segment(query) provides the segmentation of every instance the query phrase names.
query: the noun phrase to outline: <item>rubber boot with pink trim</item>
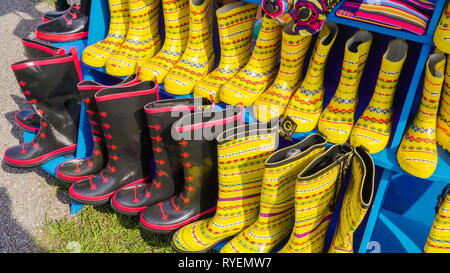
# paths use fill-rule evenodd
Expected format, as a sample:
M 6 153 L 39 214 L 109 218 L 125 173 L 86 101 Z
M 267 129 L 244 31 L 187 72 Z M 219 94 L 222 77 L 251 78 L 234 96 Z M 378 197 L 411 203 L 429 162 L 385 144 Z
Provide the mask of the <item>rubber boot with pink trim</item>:
M 181 227 L 194 221 L 212 216 L 216 209 L 218 194 L 218 175 L 217 142 L 216 137 L 222 132 L 242 124 L 243 109 L 231 107 L 221 111 L 215 111 L 209 110 L 199 111 L 181 118 L 173 126 L 173 138 L 178 141 L 180 152 L 178 156 L 182 160 L 184 180 L 183 189 L 177 195 L 149 207 L 141 213 L 140 218 L 141 224 L 145 230 L 156 233 L 166 234 L 176 230 Z
M 100 173 L 75 183 L 69 188 L 70 197 L 77 202 L 84 204 L 99 205 L 107 203 L 116 190 L 129 186 L 141 183 L 147 179 L 150 173 L 150 154 L 149 152 L 151 143 L 146 126 L 146 119 L 144 110 L 144 106 L 149 103 L 159 99 L 158 88 L 158 84 L 150 80 L 133 85 L 127 86 L 106 88 L 99 91 L 95 94 L 95 99 L 97 106 L 108 155 L 108 160 L 105 167 Z
M 17 79 L 28 102 L 34 104 L 36 111 L 41 119 L 40 128 L 35 137 L 31 142 L 24 143 L 10 148 L 5 151 L 4 157 L 5 163 L 11 166 L 25 168 L 38 166 L 54 158 L 64 155 L 74 155 L 77 145 L 78 128 L 81 100 L 76 86 L 82 77 L 80 66 L 77 56 L 77 52 L 73 49 L 70 53 L 65 55 L 31 59 L 16 63 L 11 66 Z
M 174 123 L 180 118 L 180 114 L 184 116 L 211 104 L 208 99 L 196 98 L 182 98 L 180 99 L 172 99 L 153 102 L 145 106 L 145 109 L 152 146 L 152 150 L 154 165 L 154 177 L 148 181 L 122 189 L 114 194 L 111 200 L 111 206 L 120 213 L 130 215 L 136 215 L 148 207 L 171 197 L 182 190 L 184 182 L 183 167 L 182 163 L 178 155 L 181 154 L 178 142 L 173 139 L 171 130 Z

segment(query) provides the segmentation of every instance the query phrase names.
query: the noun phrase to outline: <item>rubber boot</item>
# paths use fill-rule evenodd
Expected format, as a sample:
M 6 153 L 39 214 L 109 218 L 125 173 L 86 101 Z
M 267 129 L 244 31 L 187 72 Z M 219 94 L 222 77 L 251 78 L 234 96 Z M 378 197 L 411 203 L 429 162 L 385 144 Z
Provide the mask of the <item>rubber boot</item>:
M 295 224 L 288 242 L 279 252 L 282 253 L 320 253 L 323 251 L 325 238 L 332 215 L 336 205 L 341 187 L 353 155 L 353 149 L 349 144 L 343 145 L 334 145 L 300 172 L 295 189 Z
M 112 54 L 106 62 L 106 72 L 111 75 L 116 76 L 127 76 L 135 73 L 136 69 L 146 57 L 150 57 L 157 53 L 161 47 L 161 39 L 158 28 L 160 5 L 160 0 L 129 0 L 129 6 L 130 22 L 128 31 L 125 40 L 117 51 Z
M 370 153 L 377 153 L 383 150 L 388 144 L 391 133 L 394 96 L 403 65 L 407 55 L 408 47 L 408 43 L 398 39 L 390 42 L 387 50 L 383 56 L 379 75 L 373 95 L 369 103 L 364 112 L 356 123 L 352 131 L 350 139 L 351 144 L 355 147 L 361 145 L 368 149 Z
M 82 79 L 82 75 L 78 59 L 76 50 L 72 50 L 69 54 L 44 58 L 31 59 L 16 63 L 11 66 L 26 98 L 29 103 L 33 103 L 35 108 L 41 119 L 41 126 L 34 139 L 30 142 L 24 143 L 20 145 L 12 147 L 6 150 L 4 156 L 5 163 L 14 167 L 26 168 L 39 166 L 54 158 L 65 155 L 74 155 L 77 145 L 78 126 L 81 101 L 75 85 Z
M 450 217 L 450 184 L 448 184 L 443 190 L 441 194 L 438 197 L 438 203 L 436 207 L 436 215 L 432 225 L 423 250 L 424 253 L 450 253 L 450 223 L 448 220 Z
M 442 93 L 441 101 L 438 116 L 436 132 L 436 139 L 438 144 L 444 149 L 450 152 L 450 59 L 447 57 L 447 65 L 445 73 L 445 78 Z
M 36 33 L 36 37 L 43 40 L 55 42 L 65 42 L 79 40 L 88 37 L 88 30 L 90 10 L 90 0 L 79 0 L 79 4 L 72 5 L 66 14 L 55 19 L 51 21 L 42 23 L 37 26 Z
M 208 98 L 216 103 L 220 101 L 219 91 L 222 86 L 247 64 L 250 57 L 250 50 L 252 43 L 253 31 L 258 5 L 254 4 L 250 4 L 243 2 L 235 2 L 224 6 L 217 10 L 216 14 L 218 21 L 221 53 L 220 64 L 216 69 L 205 77 L 195 86 L 194 91 L 195 96 Z
M 300 172 L 312 161 L 324 152 L 327 142 L 325 138 L 317 134 L 312 134 L 300 142 L 291 146 L 278 151 L 271 155 L 266 161 L 261 196 L 261 200 L 258 220 L 230 241 L 222 248 L 221 253 L 269 253 L 284 241 L 291 233 L 294 220 L 294 193 L 296 176 Z
M 99 91 L 95 94 L 95 98 L 99 114 L 108 151 L 108 161 L 105 168 L 98 174 L 89 178 L 75 183 L 70 186 L 69 191 L 70 197 L 75 201 L 84 204 L 99 205 L 107 203 L 114 192 L 121 188 L 142 182 L 149 176 L 150 170 L 150 157 L 148 151 L 150 147 L 148 132 L 145 128 L 145 116 L 143 108 L 148 103 L 159 99 L 158 86 L 155 82 L 145 81 L 132 86 L 107 88 Z
M 328 105 L 323 111 L 319 119 L 318 128 L 320 132 L 324 134 L 331 143 L 342 144 L 346 142 L 350 137 L 351 131 L 354 124 L 354 115 L 358 101 L 358 90 L 360 81 L 369 53 L 370 48 L 373 38 L 372 34 L 364 30 L 359 30 L 346 43 L 342 72 L 339 84 L 335 93 Z
M 105 66 L 107 59 L 119 50 L 126 37 L 129 25 L 130 18 L 129 5 L 129 0 L 109 0 L 110 20 L 109 30 L 107 35 L 104 39 L 85 48 L 82 57 L 82 61 L 86 64 L 93 67 L 101 67 Z
M 338 29 L 338 25 L 332 22 L 325 22 L 316 42 L 313 52 L 311 56 L 305 78 L 300 86 L 296 91 L 289 102 L 285 112 L 284 117 L 288 117 L 294 121 L 297 125 L 295 132 L 308 132 L 314 130 L 317 126 L 323 106 L 324 88 L 324 73 L 329 53 L 334 43 L 339 30 Z
M 262 122 L 266 122 L 274 118 L 278 118 L 283 114 L 288 103 L 294 91 L 300 86 L 303 69 L 304 60 L 308 51 L 312 36 L 310 35 L 299 35 L 291 31 L 293 22 L 292 22 L 283 28 L 283 36 L 282 41 L 280 67 L 277 77 L 271 86 L 265 91 L 261 95 L 254 103 L 254 115 L 256 119 Z
M 172 126 L 179 118 L 179 114 L 186 115 L 198 110 L 201 110 L 203 106 L 211 105 L 208 101 L 196 98 L 182 98 L 180 99 L 172 99 L 153 102 L 145 106 L 148 127 L 152 144 L 153 158 L 155 166 L 155 175 L 153 179 L 128 187 L 116 192 L 111 199 L 111 205 L 118 213 L 129 215 L 137 215 L 148 207 L 157 203 L 168 199 L 182 190 L 182 183 L 179 182 L 184 180 L 182 161 L 176 155 L 181 154 L 178 142 L 173 139 L 171 132 Z
M 280 53 L 282 32 L 282 26 L 274 19 L 264 16 L 259 34 L 251 58 L 244 68 L 240 71 L 223 86 L 221 90 L 221 101 L 231 105 L 236 105 L 240 104 L 247 106 L 253 104 L 260 94 L 270 86 L 277 74 L 277 59 Z
M 192 93 L 196 83 L 213 70 L 214 66 L 215 56 L 212 37 L 213 15 L 213 0 L 190 0 L 190 9 L 189 38 L 187 47 L 180 59 L 176 64 L 169 72 L 166 77 L 164 83 L 165 90 L 169 93 L 177 95 L 183 95 Z
M 80 93 L 80 96 L 84 102 L 86 111 L 91 128 L 93 140 L 93 145 L 91 157 L 86 158 L 77 158 L 61 163 L 56 170 L 56 176 L 61 182 L 70 183 L 70 184 L 93 176 L 105 168 L 108 157 L 107 149 L 104 137 L 103 129 L 95 100 L 95 94 L 100 90 L 111 87 L 117 87 L 133 85 L 138 83 L 138 77 L 136 74 L 129 77 L 119 84 L 112 86 L 107 86 L 91 81 L 83 81 L 78 84 L 78 89 Z
M 432 54 L 427 60 L 425 76 L 422 98 L 418 110 L 406 131 L 400 144 L 397 153 L 397 157 L 398 163 L 403 170 L 414 176 L 425 179 L 430 177 L 434 172 L 438 163 L 438 158 L 436 142 L 436 134 L 437 116 L 441 91 L 443 86 L 445 63 L 445 56 L 440 54 Z
M 151 58 L 147 57 L 141 65 L 141 80 L 155 80 L 159 83 L 163 83 L 166 76 L 172 67 L 178 62 L 186 48 L 189 37 L 189 0 L 171 1 L 173 0 L 162 0 L 165 26 L 165 41 L 163 46 L 157 54 Z
M 365 147 L 359 146 L 354 149 L 354 155 L 352 159 L 351 174 L 351 178 L 349 184 L 345 193 L 343 202 L 339 216 L 339 222 L 330 247 L 329 249 L 329 253 L 353 253 L 353 235 L 355 231 L 359 226 L 363 220 L 369 207 L 371 206 L 373 197 L 374 190 L 375 168 L 373 160 Z
M 172 245 L 177 252 L 206 252 L 223 241 L 234 236 L 255 222 L 258 216 L 262 182 L 265 161 L 277 147 L 278 141 L 278 128 L 277 123 L 267 124 L 255 123 L 240 126 L 224 132 L 218 138 L 218 150 L 219 190 L 217 206 L 217 211 L 213 217 L 195 222 L 181 228 L 172 236 Z
M 439 22 L 435 31 L 433 39 L 435 44 L 438 49 L 445 53 L 450 54 L 450 27 L 449 29 L 450 23 L 450 2 L 447 2 L 446 6 L 444 9 Z
M 211 216 L 216 210 L 218 191 L 217 135 L 224 130 L 229 128 L 233 128 L 242 123 L 243 115 L 243 109 L 229 108 L 221 111 L 217 111 L 207 110 L 194 113 L 181 118 L 173 126 L 174 139 L 178 140 L 183 167 L 184 181 L 183 190 L 176 195 L 166 200 L 149 207 L 141 213 L 140 218 L 141 225 L 145 230 L 156 233 L 165 234 L 169 233 L 196 220 Z

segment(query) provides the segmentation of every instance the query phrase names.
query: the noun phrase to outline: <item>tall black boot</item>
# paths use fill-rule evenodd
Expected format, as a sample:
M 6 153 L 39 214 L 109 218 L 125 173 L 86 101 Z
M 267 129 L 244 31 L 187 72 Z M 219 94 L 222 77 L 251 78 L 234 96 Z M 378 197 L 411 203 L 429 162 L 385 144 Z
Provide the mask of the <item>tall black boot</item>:
M 80 66 L 77 56 L 77 52 L 73 50 L 69 54 L 44 58 L 32 59 L 16 63 L 11 66 L 27 100 L 29 102 L 34 104 L 41 119 L 41 126 L 35 138 L 30 142 L 9 148 L 5 152 L 4 159 L 7 164 L 14 167 L 33 167 L 38 166 L 54 158 L 67 154 L 74 155 L 77 145 L 78 127 L 81 101 L 77 91 L 76 86 L 82 77 Z
M 95 97 L 108 151 L 108 161 L 106 166 L 99 174 L 71 185 L 69 192 L 72 199 L 78 202 L 85 204 L 98 205 L 107 203 L 114 192 L 125 186 L 142 183 L 149 176 L 150 170 L 150 154 L 148 153 L 151 144 L 146 127 L 146 122 L 144 106 L 150 102 L 158 100 L 159 96 L 158 91 L 158 85 L 152 81 L 145 81 L 132 86 L 122 87 L 106 88 L 96 93 Z
M 175 111 L 184 115 L 203 108 L 201 107 L 212 104 L 208 100 L 201 98 L 183 98 L 181 99 L 170 99 L 151 103 L 145 106 L 145 110 L 152 144 L 153 158 L 155 165 L 155 176 L 153 180 L 125 188 L 115 193 L 111 199 L 111 206 L 120 213 L 130 215 L 135 215 L 144 210 L 149 206 L 172 197 L 175 193 L 179 193 L 182 187 L 180 181 L 184 181 L 182 163 L 179 157 L 180 151 L 179 145 L 173 138 L 171 133 L 172 125 L 181 117 L 173 114 Z

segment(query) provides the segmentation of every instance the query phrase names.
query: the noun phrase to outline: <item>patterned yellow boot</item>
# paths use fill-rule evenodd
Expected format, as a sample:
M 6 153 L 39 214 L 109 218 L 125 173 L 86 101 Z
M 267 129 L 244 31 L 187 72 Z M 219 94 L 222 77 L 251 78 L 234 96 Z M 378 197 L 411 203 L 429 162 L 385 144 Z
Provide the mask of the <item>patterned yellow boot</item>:
M 160 0 L 129 0 L 130 23 L 127 35 L 125 40 L 118 51 L 109 58 L 106 63 L 106 72 L 111 75 L 116 76 L 127 76 L 133 74 L 138 66 L 146 56 L 153 56 L 161 47 L 161 39 L 158 28 L 159 14 Z
M 129 0 L 109 0 L 110 16 L 110 22 L 109 31 L 105 39 L 87 47 L 83 52 L 82 61 L 89 66 L 97 67 L 101 67 L 105 66 L 107 59 L 119 49 L 125 39 L 129 25 Z
M 438 199 L 439 201 L 436 208 L 436 215 L 432 226 L 429 233 L 423 252 L 428 253 L 450 253 L 450 221 L 448 220 L 450 217 L 450 184 L 448 184 L 443 190 L 441 194 Z
M 222 241 L 237 234 L 257 220 L 259 208 L 261 189 L 265 160 L 276 148 L 278 137 L 278 126 L 268 127 L 256 127 L 264 124 L 247 124 L 224 132 L 218 138 L 218 147 L 219 193 L 216 214 L 211 218 L 195 222 L 181 228 L 172 236 L 172 246 L 179 252 L 206 252 Z
M 323 250 L 325 237 L 337 200 L 341 186 L 353 154 L 353 150 L 350 145 L 334 145 L 323 154 L 308 165 L 298 176 L 297 183 L 295 187 L 295 225 L 288 243 L 280 251 L 280 253 L 321 253 Z
M 360 81 L 369 53 L 370 48 L 373 38 L 372 34 L 364 30 L 360 30 L 355 33 L 352 38 L 349 39 L 346 44 L 341 77 L 339 84 L 335 93 L 327 107 L 323 111 L 319 120 L 318 127 L 319 131 L 325 135 L 330 142 L 340 144 L 344 143 L 349 139 L 354 122 L 354 115 L 358 99 L 358 89 Z
M 339 223 L 329 250 L 330 253 L 353 253 L 353 234 L 363 220 L 369 207 L 372 202 L 374 188 L 375 170 L 374 162 L 367 150 L 361 146 L 354 149 L 354 156 L 352 160 L 351 178 L 345 194 L 339 217 Z
M 323 103 L 324 85 L 323 87 L 324 73 L 327 59 L 336 37 L 338 33 L 338 25 L 332 22 L 325 22 L 317 40 L 315 46 L 308 68 L 307 73 L 301 85 L 289 102 L 285 112 L 285 117 L 288 117 L 295 121 L 297 125 L 296 132 L 308 132 L 316 128 L 320 115 L 322 111 Z
M 310 162 L 323 153 L 327 142 L 325 138 L 317 134 L 312 134 L 302 141 L 296 144 L 278 151 L 269 157 L 266 162 L 261 197 L 259 216 L 257 221 L 234 238 L 222 248 L 221 253 L 269 253 L 281 242 L 288 237 L 292 230 L 294 210 L 294 194 L 295 182 L 297 174 L 303 170 Z
M 434 34 L 434 42 L 437 48 L 444 52 L 448 54 L 450 54 L 450 2 L 447 2 L 446 6 L 444 9 L 437 27 Z
M 408 44 L 401 40 L 394 40 L 389 43 L 388 48 L 383 57 L 379 74 L 374 93 L 367 107 L 364 112 L 356 123 L 352 131 L 350 141 L 353 146 L 357 146 L 362 145 L 369 150 L 370 153 L 377 153 L 383 150 L 388 144 L 391 132 L 393 105 L 395 91 L 408 50 Z
M 169 71 L 178 61 L 186 48 L 189 36 L 189 0 L 180 0 L 176 1 L 172 0 L 162 0 L 162 4 L 164 13 L 165 29 L 165 41 L 163 46 L 159 52 L 154 56 L 149 56 L 142 62 L 140 73 L 140 81 L 155 80 L 159 83 L 163 83 L 166 76 Z
M 284 112 L 287 104 L 292 94 L 298 87 L 302 76 L 304 60 L 308 50 L 311 41 L 312 35 L 308 34 L 299 35 L 291 29 L 294 23 L 293 21 L 283 28 L 280 64 L 278 75 L 273 84 L 254 102 L 254 114 L 256 119 L 263 122 L 269 121 L 276 117 L 280 117 Z
M 275 19 L 264 16 L 262 23 L 260 32 L 254 48 L 253 53 L 247 65 L 225 84 L 221 90 L 221 101 L 231 105 L 243 104 L 245 106 L 251 105 L 257 98 L 273 81 L 277 74 L 276 65 L 280 50 L 282 27 L 280 23 Z
M 220 88 L 239 71 L 246 65 L 251 55 L 250 50 L 253 36 L 254 22 L 257 13 L 258 5 L 254 4 L 248 4 L 244 2 L 235 2 L 224 6 L 216 11 L 218 22 L 221 50 L 220 65 L 212 72 L 205 77 L 195 86 L 194 91 L 195 96 L 208 98 L 216 103 L 220 101 L 219 92 Z
M 428 178 L 433 174 L 436 168 L 438 160 L 436 141 L 436 133 L 437 115 L 441 91 L 443 86 L 445 62 L 445 56 L 440 54 L 432 54 L 427 61 L 423 91 L 422 97 L 419 108 L 405 134 L 397 152 L 397 159 L 401 168 L 412 175 L 421 178 Z
M 190 32 L 187 47 L 180 59 L 176 64 L 169 72 L 165 79 L 164 84 L 165 91 L 172 94 L 179 95 L 184 95 L 192 93 L 194 88 L 195 84 L 211 71 L 214 67 L 214 63 L 215 57 L 212 38 L 212 29 L 213 21 L 212 10 L 213 0 L 190 0 L 190 24 L 189 22 Z
M 444 85 L 442 90 L 442 94 L 439 113 L 437 122 L 436 137 L 437 143 L 444 149 L 450 152 L 450 57 L 447 60 L 447 68 L 446 66 Z

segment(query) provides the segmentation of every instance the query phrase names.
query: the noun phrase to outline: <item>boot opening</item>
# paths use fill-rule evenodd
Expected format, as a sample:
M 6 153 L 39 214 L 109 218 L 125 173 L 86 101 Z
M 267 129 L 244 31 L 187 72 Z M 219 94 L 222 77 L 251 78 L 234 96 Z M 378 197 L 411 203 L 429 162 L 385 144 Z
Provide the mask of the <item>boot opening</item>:
M 443 75 L 439 70 L 437 66 L 437 64 L 441 62 L 445 57 L 444 55 L 440 54 L 431 54 L 428 61 L 428 66 L 429 70 L 434 77 L 441 78 L 443 77 Z
M 318 134 L 313 134 L 308 137 L 302 141 L 296 144 L 283 149 L 275 153 L 267 159 L 266 164 L 270 165 L 275 163 L 279 163 L 285 160 L 288 160 L 292 158 L 296 158 L 304 152 L 311 148 L 314 145 L 326 145 L 326 139 L 322 136 Z
M 366 207 L 367 207 L 371 204 L 373 196 L 374 187 L 373 182 L 374 184 L 374 173 L 375 175 L 374 165 L 373 161 L 371 157 L 364 149 L 360 147 L 356 147 L 355 149 L 358 155 L 360 155 L 366 167 L 366 173 L 361 189 L 360 195 L 361 201 L 364 205 Z
M 205 4 L 203 3 L 207 0 L 191 0 L 191 3 L 196 6 L 201 6 L 199 5 Z
M 351 147 L 348 145 L 336 145 L 332 147 L 326 152 L 326 153 L 315 160 L 301 173 L 302 178 L 303 177 L 307 177 L 315 174 L 336 162 L 343 159 L 341 158 L 352 151 Z
M 217 10 L 217 14 L 222 14 L 227 12 L 235 8 L 247 5 L 249 4 L 245 2 L 235 2 L 226 5 L 222 7 Z M 204 1 L 199 1 L 202 2 Z
M 301 36 L 298 33 L 294 31 L 294 27 L 295 21 L 291 21 L 291 22 L 284 26 L 283 31 L 285 33 L 291 35 L 297 35 Z
M 325 22 L 326 28 L 327 26 L 329 30 L 329 34 L 323 39 L 322 44 L 326 46 L 330 44 L 334 39 L 338 32 L 338 27 L 336 23 L 327 21 Z
M 129 93 L 133 93 L 142 91 L 146 91 L 154 89 L 156 87 L 156 83 L 153 81 L 144 81 L 146 82 L 141 82 L 137 84 L 129 86 L 116 87 L 112 88 L 106 88 L 96 93 L 95 97 L 98 98 L 104 97 L 110 95 L 115 95 L 120 94 L 126 97 L 128 92 Z
M 408 50 L 408 44 L 405 42 L 401 40 L 395 39 L 397 40 L 394 40 L 389 43 L 387 52 L 385 58 L 390 61 L 393 62 L 398 62 L 406 58 L 406 57 Z
M 353 35 L 348 42 L 348 49 L 352 52 L 357 53 L 359 45 L 363 44 L 364 43 L 373 39 L 373 35 L 369 32 L 368 31 L 360 30 Z

